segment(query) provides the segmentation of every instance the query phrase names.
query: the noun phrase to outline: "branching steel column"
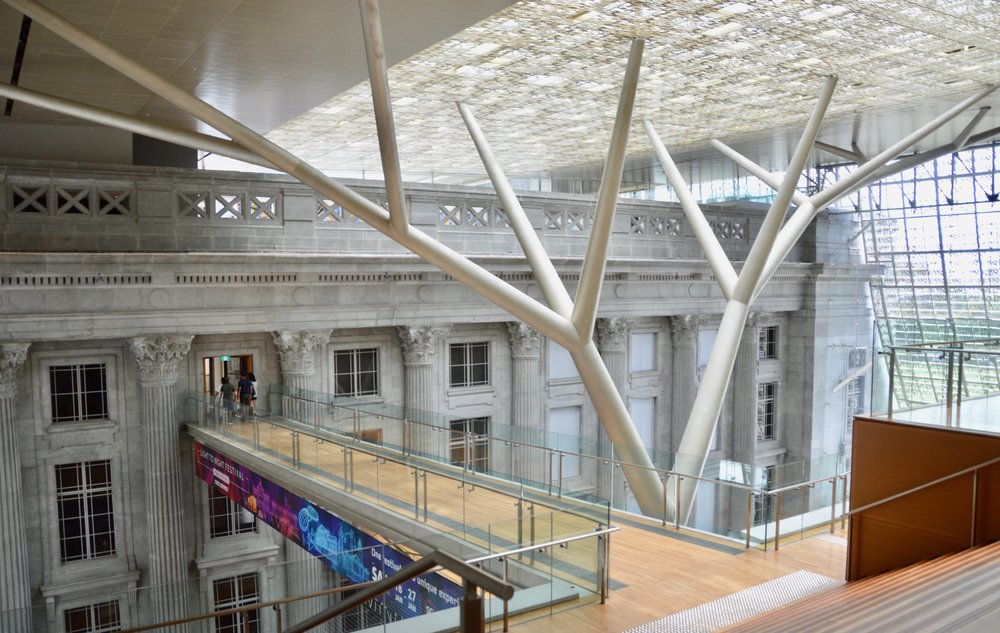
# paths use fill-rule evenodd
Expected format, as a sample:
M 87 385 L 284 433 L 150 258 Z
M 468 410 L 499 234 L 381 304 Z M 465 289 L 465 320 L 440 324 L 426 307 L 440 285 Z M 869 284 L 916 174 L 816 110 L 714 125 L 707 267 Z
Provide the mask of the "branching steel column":
M 409 226 L 406 210 L 394 123 L 392 112 L 379 7 L 376 0 L 360 0 L 362 27 L 366 48 L 366 55 L 381 159 L 390 215 L 390 222 L 393 229 L 400 234 L 405 233 Z

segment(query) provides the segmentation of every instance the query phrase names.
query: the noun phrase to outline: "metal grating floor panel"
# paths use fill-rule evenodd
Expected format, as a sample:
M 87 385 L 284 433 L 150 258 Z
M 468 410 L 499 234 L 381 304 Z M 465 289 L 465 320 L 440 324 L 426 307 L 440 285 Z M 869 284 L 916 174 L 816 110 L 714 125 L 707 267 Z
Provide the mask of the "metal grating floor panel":
M 843 582 L 810 572 L 801 570 L 697 606 L 631 629 L 626 633 L 710 633 L 814 593 L 840 585 Z

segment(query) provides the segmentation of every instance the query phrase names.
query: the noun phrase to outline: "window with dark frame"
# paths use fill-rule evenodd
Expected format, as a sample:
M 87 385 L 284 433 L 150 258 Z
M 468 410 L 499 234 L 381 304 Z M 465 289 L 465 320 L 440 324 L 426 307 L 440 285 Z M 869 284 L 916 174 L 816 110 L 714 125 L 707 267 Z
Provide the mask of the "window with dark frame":
M 114 555 L 116 551 L 116 540 L 113 509 L 111 468 L 110 459 L 80 463 L 55 466 L 61 561 L 66 562 Z
M 450 420 L 450 460 L 452 464 L 461 466 L 468 463 L 472 470 L 479 472 L 486 472 L 489 468 L 489 417 L 479 417 L 475 418 Z
M 847 410 L 846 429 L 847 433 L 852 433 L 854 416 L 859 415 L 864 413 L 866 408 L 865 385 L 866 380 L 864 375 L 853 378 L 846 387 L 846 402 Z
M 108 401 L 106 367 L 103 363 L 51 366 L 49 370 L 52 419 L 54 423 L 70 422 L 108 418 Z
M 110 601 L 64 610 L 64 628 L 67 633 L 109 633 L 122 630 L 122 623 L 120 613 L 119 600 Z
M 489 342 L 476 342 L 474 343 L 458 343 L 449 345 L 450 355 L 450 374 L 449 386 L 454 387 L 465 387 L 489 384 Z
M 370 395 L 379 395 L 379 377 L 378 348 L 373 348 L 360 349 L 338 350 L 334 352 L 334 375 L 335 395 L 351 397 Z
M 757 432 L 757 440 L 773 440 L 775 436 L 776 410 L 776 394 L 777 384 L 773 382 L 767 382 L 758 384 Z
M 762 360 L 773 359 L 777 359 L 778 349 L 778 333 L 779 326 L 775 325 L 761 327 L 759 332 L 758 351 L 758 359 Z
M 213 594 L 213 611 L 222 611 L 256 604 L 260 602 L 260 596 L 257 573 L 249 573 L 216 580 L 212 582 Z M 259 618 L 259 609 L 215 617 L 215 633 L 258 633 L 260 627 Z
M 214 488 L 209 488 L 209 530 L 211 539 L 255 532 L 256 528 L 256 517 L 246 509 L 238 505 Z

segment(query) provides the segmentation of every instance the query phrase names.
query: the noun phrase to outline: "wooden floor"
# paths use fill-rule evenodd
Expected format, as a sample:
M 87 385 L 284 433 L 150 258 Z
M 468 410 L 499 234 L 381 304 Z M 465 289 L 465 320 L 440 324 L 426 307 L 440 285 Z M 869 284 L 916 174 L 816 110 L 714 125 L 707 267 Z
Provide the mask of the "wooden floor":
M 593 603 L 559 611 L 551 615 L 533 613 L 511 623 L 511 630 L 521 633 L 568 631 L 575 633 L 623 631 L 802 569 L 840 581 L 844 577 L 846 554 L 842 531 L 837 539 L 810 538 L 781 544 L 779 552 L 744 548 L 739 544 L 702 537 L 696 533 L 660 527 L 658 522 L 643 524 L 625 516 L 611 523 L 621 529 L 612 535 L 610 570 L 611 592 L 606 604 Z M 512 539 L 517 516 L 512 497 L 479 487 L 459 486 L 449 476 L 428 476 L 428 523 L 453 532 L 456 522 L 471 526 L 490 525 L 488 542 L 479 544 L 494 550 Z M 413 467 L 382 463 L 359 451 L 353 462 L 356 493 L 382 505 L 414 498 Z M 330 475 L 331 486 L 343 487 L 344 452 L 335 444 L 301 440 L 299 455 L 303 464 Z M 541 524 L 537 541 L 593 530 L 595 523 L 584 518 L 563 517 L 553 520 L 544 507 L 536 506 Z M 258 430 L 261 445 L 285 455 L 291 455 L 291 436 L 286 430 L 274 429 Z M 576 564 L 593 569 L 594 547 L 569 547 L 566 554 L 582 557 Z M 253 435 L 250 424 L 227 426 L 226 432 L 248 438 Z M 490 623 L 489 630 L 500 631 L 500 623 Z

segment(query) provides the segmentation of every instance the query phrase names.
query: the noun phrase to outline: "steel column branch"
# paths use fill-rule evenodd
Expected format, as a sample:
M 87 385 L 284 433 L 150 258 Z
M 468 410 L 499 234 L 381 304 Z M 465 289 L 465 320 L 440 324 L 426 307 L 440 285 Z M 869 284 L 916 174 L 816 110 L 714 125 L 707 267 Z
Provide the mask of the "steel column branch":
M 19 102 L 107 126 L 147 136 L 186 147 L 206 150 L 271 169 L 277 169 L 274 165 L 232 141 L 210 135 L 181 130 L 157 123 L 108 110 L 7 84 L 0 83 L 0 95 Z
M 644 124 L 645 129 L 664 170 L 670 184 L 678 198 L 685 216 L 695 235 L 715 276 L 724 296 L 727 300 L 731 298 L 737 281 L 737 276 L 733 267 L 721 246 L 716 236 L 675 164 L 654 128 L 651 122 L 647 120 Z
M 466 104 L 459 102 L 457 106 L 498 196 L 527 259 L 550 307 L 558 313 L 568 318 L 572 313 L 572 301 L 569 295 L 530 222 L 471 110 Z
M 398 150 L 388 82 L 384 42 L 378 4 L 376 0 L 360 0 L 360 6 L 368 69 L 381 159 L 390 215 L 391 226 L 397 233 L 405 234 L 409 227 L 400 167 Z
M 632 43 L 620 96 L 607 159 L 602 177 L 591 233 L 574 302 L 572 320 L 581 341 L 586 342 L 592 338 L 606 264 L 611 232 L 621 184 L 625 153 L 639 76 L 644 40 L 637 38 Z

